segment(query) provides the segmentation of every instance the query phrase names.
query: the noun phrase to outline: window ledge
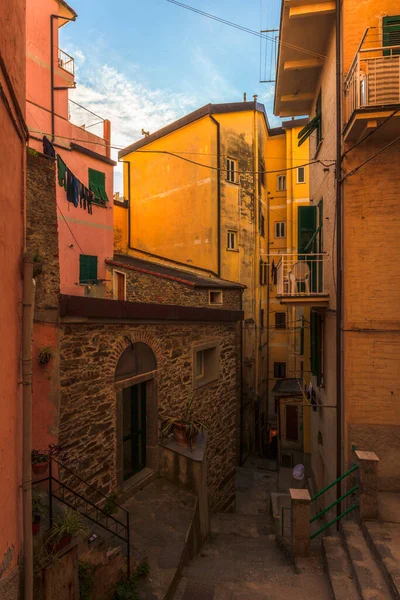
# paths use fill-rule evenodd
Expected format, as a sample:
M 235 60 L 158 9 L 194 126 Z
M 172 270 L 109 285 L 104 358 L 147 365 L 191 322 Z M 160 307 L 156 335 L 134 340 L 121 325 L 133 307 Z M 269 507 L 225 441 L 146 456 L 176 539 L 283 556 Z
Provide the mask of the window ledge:
M 237 186 L 238 187 L 240 185 L 239 182 L 234 182 L 226 180 L 225 179 L 225 183 L 231 185 Z
M 232 252 L 237 252 L 237 253 L 239 252 L 239 248 L 236 249 L 226 248 L 227 251 Z

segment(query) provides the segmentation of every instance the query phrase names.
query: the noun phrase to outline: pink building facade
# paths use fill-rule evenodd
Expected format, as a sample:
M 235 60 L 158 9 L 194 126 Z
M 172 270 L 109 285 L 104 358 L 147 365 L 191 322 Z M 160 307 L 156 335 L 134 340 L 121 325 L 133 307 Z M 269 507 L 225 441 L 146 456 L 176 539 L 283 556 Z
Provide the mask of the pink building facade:
M 0 0 L 0 88 L 2 92 L 0 100 L 0 142 L 3 150 L 0 154 L 1 183 L 0 188 L 1 209 L 0 226 L 0 258 L 3 286 L 0 304 L 0 337 L 2 344 L 0 371 L 2 386 L 0 397 L 0 482 L 1 486 L 0 501 L 0 598 L 15 600 L 19 597 L 20 570 L 23 554 L 22 505 L 22 396 L 21 374 L 22 304 L 22 274 L 25 228 L 25 159 L 26 129 L 24 125 L 25 101 L 25 0 Z
M 96 295 L 105 295 L 106 259 L 113 256 L 113 169 L 115 162 L 110 159 L 110 122 L 99 117 L 72 102 L 68 97 L 69 89 L 75 87 L 74 68 L 74 59 L 59 48 L 59 31 L 62 26 L 73 27 L 73 22 L 77 17 L 75 11 L 63 0 L 27 0 L 26 34 L 26 112 L 30 135 L 29 146 L 43 153 L 42 139 L 44 135 L 52 142 L 55 150 L 67 167 L 83 185 L 93 188 L 93 182 L 100 181 L 108 200 L 100 198 L 92 206 L 92 214 L 86 209 L 67 200 L 67 193 L 63 186 L 57 185 L 57 200 L 61 294 L 84 295 L 93 293 L 93 286 L 87 286 L 95 280 Z M 75 113 L 78 125 L 71 123 L 71 113 Z M 103 131 L 96 135 L 100 122 Z

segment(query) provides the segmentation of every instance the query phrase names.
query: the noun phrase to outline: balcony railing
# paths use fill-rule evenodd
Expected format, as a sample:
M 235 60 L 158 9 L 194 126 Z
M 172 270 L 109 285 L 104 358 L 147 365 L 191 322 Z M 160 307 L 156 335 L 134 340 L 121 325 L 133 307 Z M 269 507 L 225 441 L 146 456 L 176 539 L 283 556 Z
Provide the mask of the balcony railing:
M 288 254 L 282 255 L 278 263 L 276 275 L 277 289 L 277 297 L 296 297 L 327 296 L 328 294 L 323 285 L 323 264 L 326 259 L 327 255 L 320 253 L 317 254 L 311 253 L 309 254 Z
M 58 66 L 74 76 L 74 58 L 69 55 L 66 52 L 62 51 L 59 47 L 58 52 Z
M 95 135 L 102 137 L 104 136 L 104 120 L 102 117 L 70 99 L 68 101 L 69 121 L 81 128 L 89 131 Z
M 384 45 L 384 42 L 395 38 L 387 35 L 382 27 L 382 31 L 372 27 L 366 30 L 344 83 L 344 119 L 347 124 L 355 110 L 362 108 L 381 107 L 387 105 L 400 104 L 400 45 Z

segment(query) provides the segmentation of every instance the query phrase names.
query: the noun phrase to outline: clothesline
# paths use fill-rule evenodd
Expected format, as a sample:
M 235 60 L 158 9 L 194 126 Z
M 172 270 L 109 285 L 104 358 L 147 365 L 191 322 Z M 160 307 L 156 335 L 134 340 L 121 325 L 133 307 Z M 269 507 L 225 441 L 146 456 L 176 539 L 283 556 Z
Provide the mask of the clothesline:
M 43 150 L 44 154 L 58 160 L 57 161 L 58 183 L 65 189 L 68 203 L 71 202 L 76 208 L 79 206 L 85 210 L 87 210 L 89 214 L 92 214 L 92 204 L 95 200 L 95 196 L 94 192 L 87 188 L 71 171 L 61 157 L 55 150 L 53 146 L 45 135 L 43 138 Z

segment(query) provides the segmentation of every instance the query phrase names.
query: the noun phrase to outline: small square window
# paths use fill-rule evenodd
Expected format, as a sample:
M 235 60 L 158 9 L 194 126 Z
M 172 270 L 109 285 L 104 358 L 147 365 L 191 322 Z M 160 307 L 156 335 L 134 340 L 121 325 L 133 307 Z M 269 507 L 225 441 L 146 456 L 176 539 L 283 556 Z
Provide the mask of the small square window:
M 274 378 L 281 379 L 286 377 L 286 363 L 284 362 L 274 362 Z
M 286 191 L 286 175 L 278 175 L 277 178 L 277 191 Z
M 232 250 L 236 250 L 237 248 L 237 232 L 232 230 L 228 230 L 227 235 L 227 249 Z
M 275 315 L 275 328 L 278 329 L 286 329 L 286 313 L 284 312 L 276 312 Z
M 282 222 L 275 222 L 275 238 L 285 238 L 286 236 L 286 222 L 284 221 Z
M 237 161 L 233 159 L 229 158 L 227 158 L 226 163 L 226 169 L 227 173 L 226 180 L 229 182 L 233 183 L 237 183 Z
M 219 378 L 219 347 L 215 344 L 207 344 L 193 349 L 193 384 L 195 388 L 205 385 Z
M 213 291 L 209 290 L 209 304 L 212 305 L 222 305 L 223 303 L 223 295 L 221 290 Z
M 305 183 L 305 167 L 298 167 L 297 172 L 297 183 Z

